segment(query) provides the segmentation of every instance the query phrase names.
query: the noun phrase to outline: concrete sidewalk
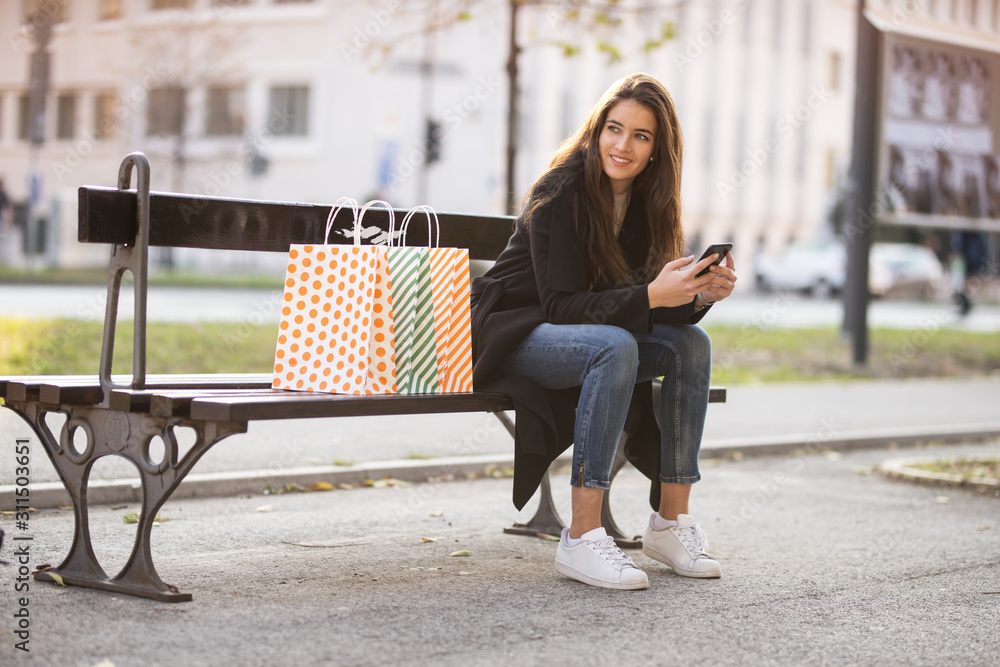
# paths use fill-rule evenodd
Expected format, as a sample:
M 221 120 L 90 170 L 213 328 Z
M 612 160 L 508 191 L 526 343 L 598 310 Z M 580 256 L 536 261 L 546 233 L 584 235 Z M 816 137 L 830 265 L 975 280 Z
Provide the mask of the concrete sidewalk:
M 500 528 L 531 516 L 512 509 L 510 479 L 487 479 L 348 491 L 169 501 L 160 513 L 166 520 L 154 529 L 154 553 L 162 579 L 194 594 L 194 601 L 175 605 L 40 582 L 29 584 L 31 663 L 93 667 L 105 659 L 116 665 L 571 665 L 645 664 L 770 665 L 996 665 L 1000 646 L 1000 500 L 960 490 L 933 488 L 887 479 L 871 469 L 901 451 L 865 450 L 850 453 L 705 462 L 691 511 L 701 521 L 725 576 L 720 580 L 685 580 L 636 551 L 632 557 L 650 576 L 646 591 L 597 590 L 559 576 L 552 567 L 555 545 L 545 540 L 504 534 Z M 139 506 L 91 508 L 91 528 L 97 552 L 112 573 L 124 563 L 134 530 L 121 517 Z M 74 527 L 69 511 L 45 510 L 30 515 L 31 567 L 62 561 Z M 614 501 L 619 525 L 641 532 L 648 517 L 647 481 L 629 468 L 616 479 Z M 0 596 L 0 662 L 14 664 L 14 594 Z M 1000 454 L 1000 443 L 936 448 L 940 455 Z M 565 474 L 553 480 L 559 504 L 568 493 Z M 12 537 L 12 517 L 1 517 L 0 524 Z M 12 560 L 9 541 L 0 558 Z M 14 568 L 0 565 L 7 582 Z
M 861 381 L 830 383 L 738 385 L 729 387 L 727 404 L 710 404 L 702 450 L 702 458 L 782 454 L 798 449 L 843 451 L 860 448 L 961 441 L 1000 436 L 1000 378 L 949 380 Z M 487 466 L 507 467 L 514 455 L 509 435 L 494 417 L 481 413 L 469 414 L 251 422 L 248 433 L 230 437 L 216 445 L 199 461 L 174 498 L 258 493 L 267 486 L 306 485 L 319 481 L 356 483 L 388 476 L 417 482 L 432 477 L 480 472 Z M 69 502 L 56 474 L 27 425 L 9 411 L 0 409 L 0 433 L 6 443 L 23 436 L 33 441 L 33 502 L 36 507 L 55 507 Z M 89 493 L 93 502 L 121 503 L 139 498 L 134 470 L 126 460 L 108 456 L 95 464 Z M 14 457 L 0 457 L 0 486 L 0 507 L 12 506 Z

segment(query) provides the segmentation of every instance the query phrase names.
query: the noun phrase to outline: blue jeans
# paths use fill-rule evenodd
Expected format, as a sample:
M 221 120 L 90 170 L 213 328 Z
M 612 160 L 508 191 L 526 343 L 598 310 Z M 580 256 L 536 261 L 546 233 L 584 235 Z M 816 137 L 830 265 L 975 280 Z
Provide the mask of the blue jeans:
M 508 355 L 500 369 L 506 374 L 526 376 L 545 389 L 581 388 L 575 422 L 572 485 L 608 489 L 615 454 L 624 425 L 635 384 L 662 376 L 662 389 L 656 414 L 661 432 L 661 482 L 690 484 L 700 480 L 698 457 L 708 403 L 711 369 L 711 340 L 705 331 L 696 325 L 678 326 L 655 324 L 651 333 L 636 335 L 613 325 L 558 325 L 543 323 L 534 329 L 523 342 Z

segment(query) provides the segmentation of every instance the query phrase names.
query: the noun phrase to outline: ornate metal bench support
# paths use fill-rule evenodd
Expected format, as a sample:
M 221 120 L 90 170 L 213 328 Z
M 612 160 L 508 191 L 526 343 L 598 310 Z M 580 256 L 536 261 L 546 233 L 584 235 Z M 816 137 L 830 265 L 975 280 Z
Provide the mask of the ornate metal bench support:
M 547 471 L 539 486 L 540 502 L 535 514 L 526 524 L 516 523 L 503 529 L 505 533 L 532 536 L 540 534 L 560 535 L 562 530 L 565 526 L 556 509 L 551 494 L 551 487 L 548 473 Z M 494 412 L 493 414 L 504 426 L 513 439 L 515 435 L 515 425 L 504 412 Z
M 150 170 L 147 158 L 141 153 L 132 153 L 125 158 L 120 166 L 118 188 L 124 192 L 129 189 L 133 168 L 136 172 L 136 211 L 137 226 L 135 238 L 131 244 L 113 246 L 111 253 L 105 321 L 100 362 L 100 379 L 106 402 L 112 388 L 116 388 L 111 379 L 114 353 L 115 334 L 121 281 L 126 271 L 133 275 L 134 317 L 132 375 L 132 389 L 141 389 L 145 387 L 146 369 L 146 325 L 150 192 Z
M 37 403 L 11 403 L 6 406 L 14 410 L 32 427 L 50 458 L 72 500 L 75 522 L 73 542 L 65 560 L 55 569 L 34 574 L 37 580 L 53 581 L 52 573 L 58 574 L 64 583 L 140 596 L 167 602 L 189 601 L 192 595 L 162 581 L 156 572 L 151 555 L 151 531 L 157 512 L 197 461 L 212 445 L 230 435 L 247 431 L 245 423 L 194 422 L 178 419 L 155 419 L 147 415 L 121 412 L 98 406 L 44 406 Z M 142 484 L 142 506 L 132 552 L 126 564 L 115 577 L 109 577 L 96 558 L 91 542 L 87 496 L 89 476 L 96 460 L 109 455 L 121 456 L 136 465 Z M 188 452 L 180 459 L 174 429 L 179 426 L 191 427 L 197 439 Z M 58 436 L 52 433 L 44 420 L 47 412 L 61 412 L 69 417 Z M 158 436 L 164 444 L 163 459 L 154 462 L 150 456 L 150 442 Z M 86 436 L 86 445 L 81 452 L 74 445 L 76 432 L 82 429 Z
M 547 471 L 539 486 L 539 505 L 533 517 L 526 523 L 516 523 L 503 529 L 505 533 L 530 536 L 545 534 L 558 536 L 566 526 L 558 513 L 552 497 L 549 473 Z M 604 495 L 600 520 L 608 535 L 612 536 L 620 548 L 637 548 L 641 546 L 641 536 L 627 537 L 618 527 L 614 521 L 610 507 L 610 488 Z M 611 482 L 627 461 L 620 441 L 611 472 Z M 514 425 L 504 412 L 491 413 L 505 426 L 513 439 L 514 435 Z

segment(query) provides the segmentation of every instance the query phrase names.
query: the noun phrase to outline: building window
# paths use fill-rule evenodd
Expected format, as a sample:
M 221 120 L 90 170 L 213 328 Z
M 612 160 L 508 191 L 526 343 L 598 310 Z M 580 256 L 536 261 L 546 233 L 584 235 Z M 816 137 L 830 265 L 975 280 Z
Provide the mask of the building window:
M 977 10 L 978 0 L 967 0 L 963 3 L 965 6 L 965 19 L 967 23 L 973 26 L 976 26 L 978 22 L 978 14 Z
M 99 5 L 99 11 L 98 18 L 103 21 L 108 20 L 116 20 L 121 18 L 121 0 L 100 0 Z
M 749 149 L 747 148 L 748 120 L 745 112 L 740 114 L 738 122 L 738 130 L 736 146 L 736 162 L 735 167 L 737 170 L 741 169 L 742 163 L 747 157 L 746 155 Z
M 783 0 L 774 0 L 774 16 L 773 39 L 773 45 L 776 50 L 780 50 L 782 44 L 783 16 L 784 4 Z
M 807 127 L 803 127 L 798 130 L 797 143 L 796 164 L 795 168 L 799 178 L 804 180 L 806 175 L 806 166 L 808 150 L 807 135 Z
M 753 3 L 747 3 L 745 8 L 743 11 L 743 30 L 742 37 L 744 45 L 750 45 L 752 40 L 753 20 Z
M 952 21 L 957 23 L 963 21 L 965 12 L 963 10 L 966 4 L 965 0 L 951 0 L 951 15 L 950 17 Z
M 24 20 L 25 23 L 32 23 L 38 26 L 49 17 L 53 17 L 56 23 L 66 22 L 68 15 L 68 10 L 69 0 L 23 0 Z
M 812 4 L 811 0 L 807 0 L 803 7 L 803 17 L 802 15 L 803 25 L 802 39 L 801 46 L 803 55 L 809 55 L 810 51 L 812 32 Z
M 716 128 L 714 126 L 714 111 L 710 109 L 705 113 L 705 136 L 702 148 L 704 151 L 704 165 L 707 171 L 711 172 L 714 161 L 714 141 Z
M 74 138 L 75 134 L 76 108 L 76 96 L 71 93 L 58 94 L 57 100 L 56 117 L 56 139 L 60 139 L 65 140 Z
M 304 136 L 308 134 L 309 88 L 305 86 L 277 86 L 270 89 L 270 112 L 267 124 L 275 136 Z
M 98 137 L 105 140 L 114 138 L 116 134 L 116 121 L 114 113 L 117 100 L 117 96 L 112 93 L 98 93 L 95 98 L 94 116 L 95 122 L 95 129 Z
M 20 96 L 18 100 L 18 139 L 24 141 L 28 141 L 30 137 L 30 129 L 31 125 L 30 112 L 30 94 L 25 93 Z
M 190 8 L 193 0 L 152 0 L 152 10 L 175 9 L 183 9 Z
M 185 90 L 180 87 L 175 86 L 150 90 L 147 111 L 147 135 L 152 136 L 178 136 L 182 134 L 186 114 L 185 97 Z
M 831 52 L 829 55 L 828 66 L 828 86 L 831 90 L 836 91 L 840 89 L 842 62 L 841 55 L 836 52 Z
M 243 87 L 209 87 L 207 93 L 207 114 L 206 133 L 213 136 L 240 135 L 244 129 L 244 118 L 243 111 L 245 103 Z

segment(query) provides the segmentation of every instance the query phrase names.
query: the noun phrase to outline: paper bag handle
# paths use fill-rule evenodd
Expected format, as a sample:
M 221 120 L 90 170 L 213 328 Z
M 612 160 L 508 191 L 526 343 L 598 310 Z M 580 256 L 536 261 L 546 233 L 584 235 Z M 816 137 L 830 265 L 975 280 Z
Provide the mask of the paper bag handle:
M 329 244 L 329 235 L 331 231 L 334 220 L 338 212 L 346 205 L 350 205 L 353 215 L 353 233 L 354 245 L 360 245 L 360 219 L 358 214 L 357 203 L 353 198 L 341 197 L 334 203 L 327 220 L 324 238 L 324 244 Z
M 401 224 L 401 240 L 405 240 L 408 226 L 415 213 L 422 212 L 426 215 L 428 226 L 428 247 L 440 247 L 440 228 L 438 216 L 434 209 L 428 205 L 419 205 L 412 208 L 405 216 Z M 432 245 L 432 215 L 435 229 L 437 233 L 437 243 Z
M 387 211 L 389 219 L 388 234 L 388 245 L 392 246 L 392 237 L 394 232 L 395 222 L 395 217 L 394 212 L 390 204 L 383 200 L 370 200 L 361 209 L 359 219 L 359 227 L 367 210 L 373 206 L 380 205 L 384 207 Z

